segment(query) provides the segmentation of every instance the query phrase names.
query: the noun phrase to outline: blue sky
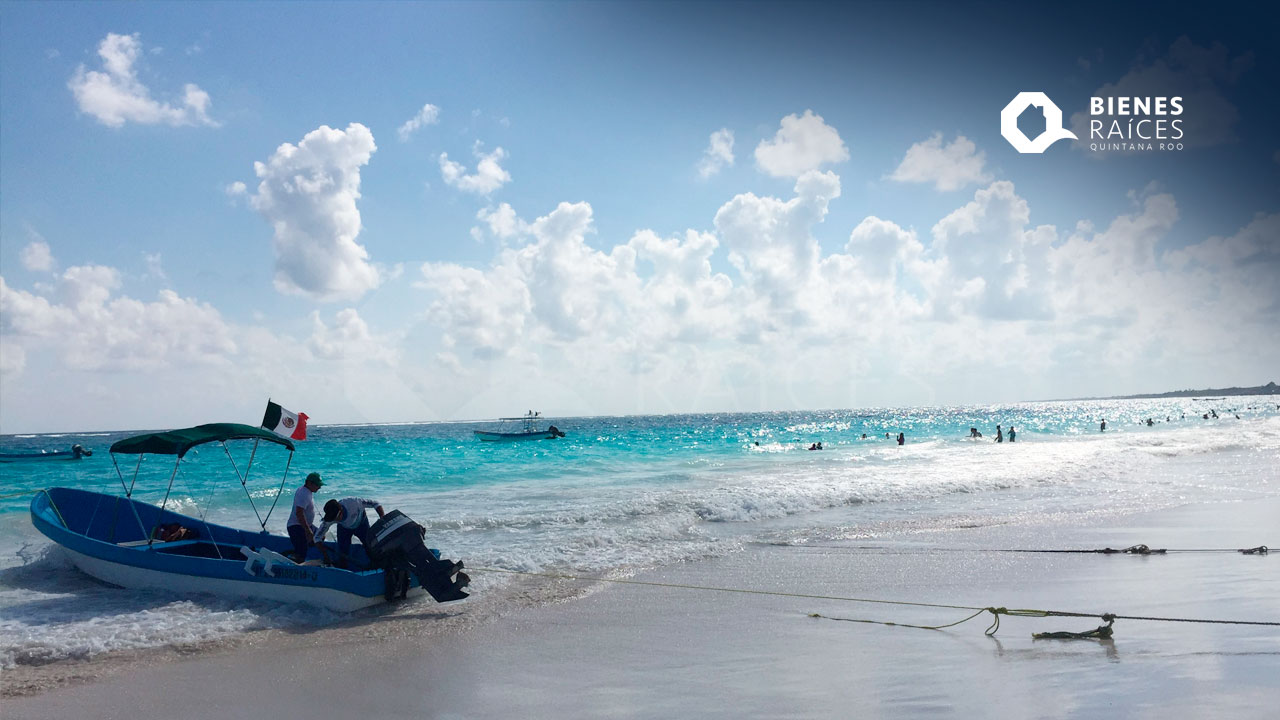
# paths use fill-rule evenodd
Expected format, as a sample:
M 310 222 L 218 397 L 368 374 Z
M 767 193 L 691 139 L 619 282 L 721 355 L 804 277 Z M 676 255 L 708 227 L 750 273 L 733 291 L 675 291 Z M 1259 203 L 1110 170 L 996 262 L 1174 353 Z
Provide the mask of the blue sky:
M 1166 5 L 1060 12 L 1017 5 L 550 3 L 4 3 L 0 17 L 0 432 L 160 427 L 216 420 L 254 420 L 268 396 L 323 423 L 486 418 L 534 407 L 559 415 L 980 403 L 1265 382 L 1275 378 L 1280 165 L 1273 21 L 1250 4 L 1205 10 Z M 1042 154 L 1019 154 L 1000 134 L 999 111 L 1020 91 L 1043 91 L 1080 123 L 1094 94 L 1184 96 L 1187 143 L 1181 151 L 1091 152 L 1086 143 L 1058 142 Z M 1028 136 L 1043 122 L 1032 110 L 1021 119 Z

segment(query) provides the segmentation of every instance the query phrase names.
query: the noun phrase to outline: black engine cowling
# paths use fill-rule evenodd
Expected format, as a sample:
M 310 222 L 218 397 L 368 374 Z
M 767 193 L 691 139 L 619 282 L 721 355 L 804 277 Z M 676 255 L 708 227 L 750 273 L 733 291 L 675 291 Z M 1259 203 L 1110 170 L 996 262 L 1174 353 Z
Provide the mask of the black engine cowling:
M 398 510 L 392 510 L 371 526 L 369 533 L 370 545 L 366 549 L 373 564 L 388 571 L 389 576 L 409 571 L 417 578 L 420 585 L 438 602 L 448 602 L 465 598 L 469 595 L 461 589 L 469 583 L 469 577 L 461 571 L 463 564 L 440 559 L 438 551 L 427 548 L 423 540 L 426 530 Z M 388 597 L 392 594 L 389 584 Z

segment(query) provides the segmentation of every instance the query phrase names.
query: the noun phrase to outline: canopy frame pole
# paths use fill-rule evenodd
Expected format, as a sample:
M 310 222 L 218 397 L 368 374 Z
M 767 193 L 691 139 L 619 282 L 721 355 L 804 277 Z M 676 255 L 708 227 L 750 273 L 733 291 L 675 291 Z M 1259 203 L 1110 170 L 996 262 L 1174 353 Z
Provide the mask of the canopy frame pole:
M 285 485 L 290 467 L 294 451 L 290 451 L 286 464 L 280 487 L 271 506 L 268 511 L 266 518 L 262 520 L 262 532 L 267 533 L 266 524 L 270 517 L 276 505 Z
M 201 511 L 200 515 L 197 519 L 201 522 L 217 555 L 220 560 L 226 559 L 221 553 L 218 541 L 214 536 L 212 529 L 209 525 L 205 518 L 208 508 L 211 504 L 213 493 L 216 488 L 215 484 L 211 483 L 211 489 L 209 495 L 206 499 L 205 507 Z
M 227 447 L 225 441 L 221 441 L 220 443 L 234 470 L 241 482 L 242 486 L 260 524 L 265 527 L 265 522 L 262 518 L 261 514 L 257 509 L 252 497 L 247 488 L 247 484 L 248 466 L 245 474 L 242 476 L 236 464 Z M 255 451 L 256 449 L 256 441 L 255 443 Z
M 143 459 L 143 455 L 139 454 L 138 462 L 135 471 L 133 482 L 128 487 L 124 486 L 124 479 L 117 462 L 115 453 L 111 453 L 112 461 L 122 485 L 126 491 L 126 500 L 134 516 L 138 523 L 139 528 L 145 535 L 146 531 L 145 525 L 142 521 L 133 502 L 131 500 L 131 495 L 133 486 L 136 482 L 141 463 Z M 112 521 L 112 526 L 109 535 L 110 540 L 114 540 L 114 532 L 116 523 L 118 519 L 118 501 L 117 506 L 113 514 Z
M 140 471 L 140 465 L 144 458 L 144 454 L 139 452 L 138 461 L 135 470 L 134 476 L 126 493 L 126 497 L 130 499 Z
M 126 490 L 126 497 L 128 497 L 130 491 L 128 485 L 126 484 L 114 453 L 111 453 L 111 458 L 119 479 L 122 485 L 122 489 Z M 140 466 L 141 459 L 140 458 L 139 464 Z M 135 473 L 135 481 L 136 479 L 136 471 Z
M 165 496 L 160 507 L 160 511 L 157 516 L 156 523 L 148 535 L 148 539 L 147 548 L 151 549 L 155 539 L 156 531 L 160 526 L 170 493 L 180 465 L 182 458 L 179 454 L 177 459 L 169 481 Z

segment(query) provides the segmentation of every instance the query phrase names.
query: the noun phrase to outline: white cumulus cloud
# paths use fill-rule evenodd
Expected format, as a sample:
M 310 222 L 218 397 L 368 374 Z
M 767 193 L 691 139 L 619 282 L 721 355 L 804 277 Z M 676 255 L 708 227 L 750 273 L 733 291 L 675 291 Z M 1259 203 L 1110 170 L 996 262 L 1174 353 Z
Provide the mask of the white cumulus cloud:
M 477 219 L 485 223 L 493 235 L 501 239 L 509 239 L 527 233 L 529 229 L 528 223 L 518 217 L 512 206 L 507 203 L 501 203 L 496 209 L 488 208 L 481 209 L 477 214 Z
M 49 246 L 44 240 L 37 238 L 24 247 L 20 254 L 20 259 L 23 265 L 27 270 L 39 272 L 48 272 L 54 268 L 55 261 Z
M 704 179 L 716 174 L 725 166 L 733 166 L 735 159 L 733 152 L 734 144 L 734 131 L 724 128 L 713 132 L 710 136 L 709 145 L 704 151 L 701 159 L 698 164 L 699 175 Z
M 143 370 L 182 364 L 220 363 L 237 350 L 230 328 L 211 305 L 182 297 L 170 290 L 162 290 L 155 301 L 147 302 L 116 294 L 120 286 L 120 273 L 113 268 L 101 266 L 77 266 L 66 269 L 48 296 L 9 287 L 0 277 L 0 331 L 6 345 L 14 344 L 23 351 L 35 348 L 51 348 L 68 367 L 76 369 Z
M 307 134 L 297 145 L 284 142 L 266 162 L 255 162 L 255 173 L 261 181 L 250 202 L 273 227 L 276 259 L 275 285 L 280 292 L 303 295 L 321 301 L 358 298 L 381 283 L 380 271 L 370 263 L 367 249 L 356 241 L 363 227 L 357 202 L 360 197 L 360 169 L 377 149 L 371 132 L 360 123 L 351 123 L 345 131 L 323 126 Z
M 506 158 L 506 153 L 500 146 L 490 153 L 484 153 L 478 141 L 473 148 L 473 153 L 478 160 L 475 174 L 467 174 L 467 168 L 461 164 L 448 159 L 447 153 L 441 153 L 439 160 L 442 177 L 445 183 L 464 191 L 487 196 L 511 180 L 509 172 L 501 167 L 501 161 Z
M 990 182 L 991 176 L 985 172 L 985 153 L 977 150 L 975 144 L 961 134 L 948 144 L 944 144 L 941 133 L 936 133 L 928 139 L 912 145 L 899 165 L 889 178 L 897 182 L 933 183 L 938 191 L 955 191 L 970 185 Z
M 847 161 L 850 157 L 849 152 L 836 129 L 827 125 L 822 117 L 807 109 L 802 116 L 791 114 L 781 119 L 780 128 L 772 139 L 761 141 L 755 149 L 755 158 L 758 165 L 764 172 L 776 177 L 796 177 L 827 164 Z
M 414 117 L 404 123 L 398 130 L 399 137 L 402 142 L 407 141 L 415 131 L 426 125 L 438 124 L 440 109 L 436 106 L 427 102 L 422 108 Z
M 396 365 L 398 358 L 395 338 L 376 337 L 355 309 L 347 308 L 336 313 L 332 327 L 326 324 L 318 312 L 313 312 L 311 316 L 313 331 L 306 344 L 316 357 L 326 360 L 335 360 L 347 363 L 371 362 L 388 366 Z
M 135 66 L 142 50 L 139 34 L 125 35 L 110 33 L 99 44 L 98 53 L 102 62 L 102 71 L 87 69 L 83 64 L 78 67 L 68 84 L 81 110 L 109 127 L 120 127 L 128 122 L 177 126 L 190 125 L 219 125 L 207 115 L 211 102 L 209 94 L 193 83 L 185 83 L 180 100 L 175 105 L 151 98 L 150 90 L 139 80 Z

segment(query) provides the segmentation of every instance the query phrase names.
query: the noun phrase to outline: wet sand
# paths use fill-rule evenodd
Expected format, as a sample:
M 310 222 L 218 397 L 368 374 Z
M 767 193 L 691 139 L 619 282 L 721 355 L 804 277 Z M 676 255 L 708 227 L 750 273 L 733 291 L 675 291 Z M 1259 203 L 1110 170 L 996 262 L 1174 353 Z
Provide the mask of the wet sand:
M 416 614 L 300 633 L 265 633 L 218 652 L 190 654 L 165 651 L 146 663 L 124 662 L 95 680 L 1 701 L 3 718 L 226 718 L 326 716 L 480 718 L 864 717 L 1047 718 L 1271 718 L 1280 703 L 1280 628 L 1118 620 L 1113 640 L 1032 640 L 1032 632 L 1093 629 L 1098 619 L 1005 617 L 995 637 L 984 636 L 989 614 L 943 631 L 816 619 L 812 615 L 933 625 L 961 620 L 968 611 L 671 587 L 532 579 L 528 591 L 552 599 L 572 590 L 579 597 L 509 613 L 472 600 L 458 606 L 421 606 Z M 984 527 L 914 533 L 815 547 L 754 546 L 730 557 L 664 568 L 630 578 L 647 582 L 898 601 L 1193 618 L 1280 621 L 1280 557 L 1217 553 L 1183 553 L 1149 557 L 971 552 L 965 548 L 1102 548 L 1142 543 L 1167 548 L 1234 548 L 1276 543 L 1280 500 L 1270 498 L 1231 504 L 1197 505 L 1089 523 Z

